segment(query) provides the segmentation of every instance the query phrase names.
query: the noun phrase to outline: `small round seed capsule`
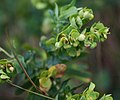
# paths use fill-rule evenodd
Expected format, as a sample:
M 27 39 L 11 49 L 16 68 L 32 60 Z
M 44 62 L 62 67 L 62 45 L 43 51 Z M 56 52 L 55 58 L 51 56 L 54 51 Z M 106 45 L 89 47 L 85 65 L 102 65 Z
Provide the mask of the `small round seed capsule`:
M 12 73 L 14 71 L 14 67 L 9 67 L 9 69 Z
M 78 38 L 79 41 L 84 41 L 85 39 L 85 35 L 84 34 L 80 34 Z

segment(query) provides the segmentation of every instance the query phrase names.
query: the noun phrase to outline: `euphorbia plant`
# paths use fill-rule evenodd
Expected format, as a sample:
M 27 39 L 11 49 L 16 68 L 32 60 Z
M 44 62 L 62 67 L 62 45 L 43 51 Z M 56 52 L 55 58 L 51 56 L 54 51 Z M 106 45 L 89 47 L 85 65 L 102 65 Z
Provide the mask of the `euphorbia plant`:
M 62 79 L 65 74 L 66 74 L 66 70 L 69 70 L 68 62 L 73 61 L 78 58 L 86 52 L 86 48 L 90 48 L 92 49 L 96 47 L 98 42 L 102 42 L 107 39 L 107 35 L 109 34 L 109 28 L 106 27 L 100 22 L 95 23 L 91 26 L 87 26 L 90 21 L 94 18 L 94 15 L 92 10 L 86 7 L 84 8 L 78 8 L 74 6 L 75 2 L 74 0 L 71 3 L 60 8 L 59 8 L 57 4 L 55 4 L 55 11 L 49 10 L 50 13 L 49 18 L 51 21 L 50 26 L 51 24 L 51 29 L 52 29 L 49 40 L 46 36 L 42 36 L 39 44 L 42 49 L 40 50 L 36 48 L 32 48 L 22 56 L 17 54 L 13 46 L 12 50 L 12 54 L 7 53 L 4 49 L 0 48 L 0 51 L 4 52 L 9 58 L 7 59 L 1 59 L 0 62 L 0 83 L 2 83 L 6 82 L 18 88 L 20 88 L 16 90 L 17 95 L 25 91 L 29 93 L 27 97 L 28 100 L 61 100 L 113 100 L 113 98 L 109 95 L 104 95 L 100 98 L 98 92 L 94 91 L 95 85 L 95 84 L 91 82 L 89 87 L 85 89 L 82 93 L 77 93 L 77 95 L 74 91 L 81 86 L 81 84 L 77 87 L 71 88 L 68 83 L 70 79 L 68 79 L 64 81 Z M 14 77 L 18 75 L 18 74 L 21 75 L 22 79 L 22 85 L 19 86 L 15 84 L 11 81 L 12 77 Z

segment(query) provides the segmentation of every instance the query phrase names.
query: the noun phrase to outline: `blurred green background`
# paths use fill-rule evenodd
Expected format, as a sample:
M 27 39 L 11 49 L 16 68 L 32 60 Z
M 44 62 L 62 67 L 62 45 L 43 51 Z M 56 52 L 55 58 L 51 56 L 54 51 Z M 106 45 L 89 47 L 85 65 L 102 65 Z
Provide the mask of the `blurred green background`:
M 120 100 L 120 48 L 120 0 L 77 0 L 76 6 L 79 7 L 86 7 L 86 6 L 94 10 L 95 17 L 94 21 L 100 21 L 110 28 L 110 30 L 111 34 L 110 34 L 108 39 L 103 43 L 99 44 L 96 49 L 90 51 L 89 55 L 85 58 L 87 63 L 89 67 L 89 70 L 92 74 L 92 80 L 96 85 L 96 90 L 97 90 L 103 93 L 109 93 L 113 94 L 114 100 Z M 39 47 L 39 41 L 42 34 L 46 34 L 46 32 L 50 32 L 50 30 L 49 23 L 46 23 L 50 20 L 46 19 L 45 19 L 47 15 L 46 13 L 48 9 L 54 9 L 54 2 L 57 2 L 59 6 L 65 5 L 66 4 L 70 2 L 72 0 L 44 0 L 44 4 L 42 5 L 36 5 L 34 1 L 37 1 L 38 3 L 43 0 L 40 0 L 0 0 L 0 46 L 5 48 L 8 49 L 7 44 L 8 37 L 15 40 L 14 41 L 17 49 L 22 52 L 22 47 L 24 47 L 28 45 L 30 45 L 34 47 Z M 12 88 L 8 85 L 1 85 L 0 88 L 0 100 L 4 100 L 3 97 L 6 96 L 10 98 L 6 100 L 18 100 L 22 98 L 23 100 L 23 95 L 19 98 L 13 94 L 14 89 Z

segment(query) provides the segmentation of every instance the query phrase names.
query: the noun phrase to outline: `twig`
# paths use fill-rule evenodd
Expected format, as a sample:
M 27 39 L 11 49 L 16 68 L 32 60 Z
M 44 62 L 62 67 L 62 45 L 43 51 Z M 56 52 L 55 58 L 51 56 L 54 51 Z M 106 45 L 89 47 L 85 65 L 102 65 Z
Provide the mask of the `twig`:
M 54 98 L 49 97 L 42 94 L 40 94 L 36 92 L 26 89 L 15 84 L 9 81 L 6 83 L 8 83 L 13 86 L 20 89 L 33 94 L 46 98 L 52 100 L 54 100 Z
M 6 32 L 8 38 L 8 42 L 12 51 L 13 51 L 13 55 L 22 69 L 26 76 L 30 82 L 36 89 L 37 90 L 41 93 L 45 95 L 49 95 L 47 93 L 43 91 L 37 86 L 36 86 L 29 76 L 24 67 L 19 60 L 16 54 L 13 46 L 9 38 L 9 35 L 7 31 Z
M 36 86 L 29 76 L 24 67 L 19 60 L 16 54 L 13 52 L 14 54 L 14 56 L 20 66 L 24 72 L 26 76 L 31 83 L 36 89 L 37 90 L 41 93 L 47 95 L 48 95 L 48 94 L 41 90 L 40 89 L 40 88 Z
M 13 55 L 11 55 L 1 47 L 0 48 L 0 52 L 2 52 L 8 56 L 8 57 L 13 58 Z

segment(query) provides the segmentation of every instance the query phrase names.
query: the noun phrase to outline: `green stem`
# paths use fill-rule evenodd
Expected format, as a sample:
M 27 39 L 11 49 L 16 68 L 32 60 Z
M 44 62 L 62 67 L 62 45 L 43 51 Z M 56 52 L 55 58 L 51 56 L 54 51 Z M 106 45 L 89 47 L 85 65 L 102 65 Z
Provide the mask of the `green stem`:
M 22 64 L 19 60 L 16 54 L 15 53 L 14 51 L 13 53 L 15 58 L 22 69 L 28 79 L 31 83 L 36 89 L 37 90 L 41 93 L 47 95 L 49 95 L 47 93 L 43 91 L 37 86 L 35 84 L 30 77 Z
M 43 95 L 38 93 L 24 88 L 12 83 L 13 82 L 8 81 L 9 84 L 15 87 L 25 91 L 39 96 L 46 98 L 50 100 L 54 100 L 56 99 Z
M 8 57 L 13 58 L 13 55 L 11 55 L 6 51 L 2 48 L 0 46 L 0 52 L 1 52 L 5 53 Z

